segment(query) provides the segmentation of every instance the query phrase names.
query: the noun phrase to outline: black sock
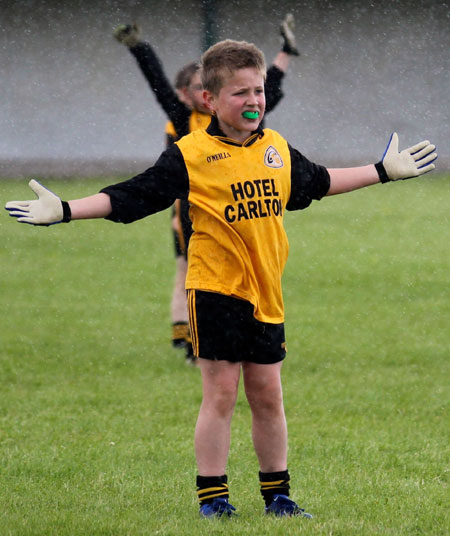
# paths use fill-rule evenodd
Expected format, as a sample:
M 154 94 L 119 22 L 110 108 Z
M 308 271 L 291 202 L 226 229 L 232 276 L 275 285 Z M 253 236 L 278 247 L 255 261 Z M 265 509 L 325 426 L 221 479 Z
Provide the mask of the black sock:
M 227 480 L 227 475 L 223 475 L 221 476 L 209 476 L 205 477 L 201 476 L 197 476 L 197 489 L 198 499 L 201 505 L 212 502 L 214 498 L 218 497 L 228 499 L 229 495 Z
M 259 472 L 260 486 L 261 486 L 260 490 L 267 507 L 273 501 L 273 496 L 279 494 L 289 496 L 290 483 L 290 477 L 287 469 L 286 471 L 266 473 Z

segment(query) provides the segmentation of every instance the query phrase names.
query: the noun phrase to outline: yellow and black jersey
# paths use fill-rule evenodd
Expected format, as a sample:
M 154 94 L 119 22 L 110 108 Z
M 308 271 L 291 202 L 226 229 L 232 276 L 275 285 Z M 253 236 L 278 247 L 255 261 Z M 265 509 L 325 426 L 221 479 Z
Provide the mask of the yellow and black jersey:
M 263 322 L 280 323 L 285 319 L 281 289 L 281 277 L 288 253 L 288 244 L 283 225 L 284 210 L 304 209 L 315 199 L 321 199 L 329 190 L 329 174 L 325 168 L 311 162 L 290 146 L 280 134 L 269 129 L 255 131 L 243 145 L 224 136 L 219 130 L 217 120 L 213 118 L 207 130 L 198 130 L 186 136 L 162 153 L 155 166 L 128 181 L 103 189 L 111 198 L 112 212 L 107 219 L 128 223 L 170 206 L 176 198 L 188 199 L 194 231 L 189 248 L 187 288 L 211 291 L 241 298 L 253 304 L 255 317 Z
M 186 288 L 212 291 L 241 298 L 253 304 L 256 318 L 260 321 L 278 323 L 283 322 L 283 304 L 281 292 L 281 277 L 288 254 L 288 243 L 283 224 L 283 214 L 290 196 L 291 182 L 291 165 L 288 144 L 279 134 L 271 130 L 264 130 L 264 137 L 254 133 L 254 139 L 250 146 L 234 145 L 225 138 L 210 136 L 205 130 L 199 130 L 177 142 L 183 156 L 189 177 L 189 189 L 190 217 L 194 231 L 190 243 Z
M 210 121 L 210 116 L 201 112 L 193 111 L 182 102 L 166 76 L 161 62 L 149 42 L 139 42 L 136 46 L 129 48 L 130 52 L 135 58 L 142 72 L 159 103 L 167 115 L 169 121 L 166 126 L 166 141 L 168 146 L 184 136 L 200 128 L 207 128 Z M 282 87 L 282 81 L 284 77 L 284 72 L 274 65 L 268 68 L 265 84 L 266 104 L 266 114 L 274 109 L 283 96 Z M 180 221 L 183 234 L 183 239 L 187 248 L 192 232 L 192 227 L 189 217 L 189 205 L 187 201 L 181 201 L 180 212 Z M 187 254 L 186 248 L 183 254 Z
M 196 110 L 192 110 L 189 120 L 189 132 L 192 132 L 198 129 L 206 129 L 211 121 L 211 115 L 203 113 Z M 165 134 L 170 137 L 175 141 L 181 137 L 178 135 L 173 123 L 171 121 L 167 121 L 165 129 Z
M 174 141 L 178 139 L 178 137 L 174 126 L 172 122 L 170 121 L 166 122 L 165 131 L 166 136 L 171 138 Z
M 190 113 L 187 126 L 189 130 L 181 135 L 178 135 L 177 131 L 172 121 L 168 121 L 165 126 L 166 144 L 168 146 L 172 144 L 183 136 L 198 129 L 206 129 L 211 121 L 211 116 L 193 109 Z M 187 239 L 190 237 L 191 231 L 190 222 L 187 221 L 188 228 L 185 233 Z M 183 207 L 186 214 L 184 214 L 185 219 L 187 219 L 187 207 Z

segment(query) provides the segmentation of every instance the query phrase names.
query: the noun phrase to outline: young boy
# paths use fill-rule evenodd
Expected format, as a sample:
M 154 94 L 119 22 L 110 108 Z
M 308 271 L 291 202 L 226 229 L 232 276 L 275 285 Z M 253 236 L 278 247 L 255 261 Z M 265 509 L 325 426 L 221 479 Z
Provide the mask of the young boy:
M 236 400 L 241 371 L 252 416 L 252 437 L 260 468 L 260 485 L 266 512 L 279 516 L 309 516 L 289 496 L 290 481 L 287 463 L 287 436 L 280 373 L 285 354 L 284 317 L 281 277 L 288 253 L 288 244 L 283 225 L 284 210 L 305 209 L 313 200 L 379 183 L 417 176 L 434 169 L 435 147 L 424 141 L 399 153 L 397 134 L 392 136 L 381 162 L 356 168 L 327 169 L 308 160 L 275 131 L 259 128 L 265 109 L 264 83 L 265 63 L 262 53 L 253 44 L 226 40 L 211 47 L 202 57 L 202 78 L 205 100 L 214 117 L 207 130 L 198 130 L 185 137 L 163 152 L 154 167 L 127 181 L 106 188 L 93 196 L 65 202 L 33 180 L 30 184 L 39 200 L 8 203 L 6 207 L 20 222 L 44 225 L 75 219 L 102 218 L 128 223 L 169 207 L 175 198 L 189 199 L 194 232 L 191 239 L 186 282 L 194 350 L 199 359 L 202 378 L 203 396 L 195 431 L 195 450 L 198 469 L 197 488 L 201 515 L 207 517 L 232 516 L 235 509 L 229 502 L 226 468 L 230 442 L 230 424 Z
M 138 25 L 121 25 L 114 30 L 114 38 L 127 47 L 136 60 L 141 71 L 169 119 L 166 129 L 166 137 L 169 144 L 198 128 L 206 128 L 210 121 L 210 115 L 203 102 L 203 90 L 197 63 L 191 63 L 182 68 L 175 79 L 175 92 L 166 76 L 161 62 L 150 43 L 141 39 Z M 172 222 L 174 233 L 176 260 L 176 271 L 171 303 L 172 331 L 172 344 L 177 347 L 186 347 L 186 363 L 197 364 L 192 352 L 192 346 L 187 320 L 188 316 L 185 287 L 185 280 L 187 268 L 187 252 L 192 229 L 189 214 L 189 204 L 187 200 L 177 200 L 174 206 Z M 283 78 L 288 68 L 291 56 L 299 56 L 293 31 L 295 24 L 293 14 L 288 14 L 281 23 L 279 29 L 282 40 L 282 50 L 278 52 L 271 66 L 268 70 L 265 84 L 266 102 L 266 113 L 274 108 L 283 96 L 281 87 Z

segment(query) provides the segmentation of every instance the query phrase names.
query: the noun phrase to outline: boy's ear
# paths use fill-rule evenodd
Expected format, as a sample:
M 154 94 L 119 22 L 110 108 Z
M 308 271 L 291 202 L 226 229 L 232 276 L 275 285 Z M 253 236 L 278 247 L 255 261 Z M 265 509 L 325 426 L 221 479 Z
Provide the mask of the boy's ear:
M 215 100 L 214 96 L 211 92 L 207 90 L 203 90 L 203 99 L 206 106 L 212 114 L 215 110 Z

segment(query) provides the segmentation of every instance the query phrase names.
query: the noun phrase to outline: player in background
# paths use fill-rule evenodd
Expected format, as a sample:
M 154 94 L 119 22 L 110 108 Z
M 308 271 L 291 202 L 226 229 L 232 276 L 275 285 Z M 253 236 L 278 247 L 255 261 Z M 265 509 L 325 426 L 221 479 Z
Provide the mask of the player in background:
M 193 62 L 186 65 L 177 73 L 174 90 L 164 71 L 162 64 L 150 43 L 141 39 L 138 25 L 120 25 L 114 32 L 115 39 L 129 48 L 130 53 L 134 56 L 144 76 L 169 119 L 165 129 L 167 144 L 169 145 L 197 128 L 207 128 L 210 121 L 210 115 L 203 102 L 203 90 L 197 63 Z M 193 354 L 189 328 L 185 284 L 187 265 L 187 251 L 192 228 L 189 216 L 189 203 L 184 200 L 177 200 L 174 205 L 172 216 L 172 224 L 175 248 L 176 268 L 171 302 L 172 346 L 186 349 L 186 363 L 196 364 L 196 360 Z M 294 33 L 295 22 L 292 14 L 288 14 L 281 23 L 279 29 L 282 42 L 282 48 L 275 57 L 271 66 L 268 70 L 265 86 L 266 100 L 266 113 L 274 109 L 283 96 L 281 87 L 283 78 L 287 70 L 292 56 L 299 56 Z
M 187 268 L 187 241 L 190 235 L 191 227 L 188 212 L 188 204 L 178 198 L 173 205 L 172 214 L 172 227 L 174 242 L 176 268 L 171 303 L 172 337 L 172 345 L 176 348 L 184 348 L 186 355 L 186 364 L 196 364 L 196 359 L 193 353 L 189 327 L 185 283 Z M 175 90 L 180 101 L 186 105 L 191 111 L 189 124 L 191 129 L 207 127 L 210 121 L 209 111 L 204 109 L 203 99 L 199 92 L 200 82 L 197 62 L 191 62 L 183 67 L 177 74 L 175 78 Z M 179 137 L 172 122 L 168 121 L 165 128 L 166 140 L 166 145 L 170 147 Z

